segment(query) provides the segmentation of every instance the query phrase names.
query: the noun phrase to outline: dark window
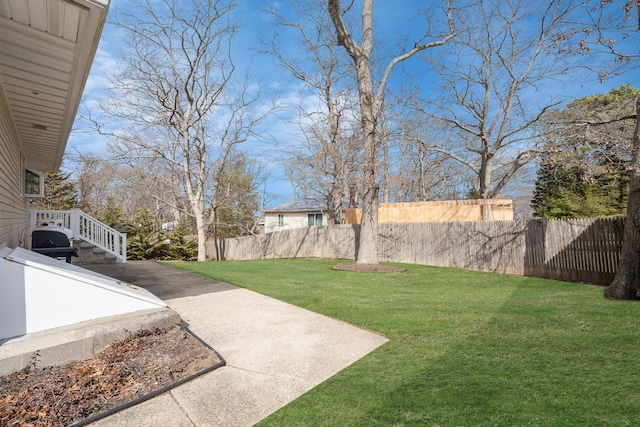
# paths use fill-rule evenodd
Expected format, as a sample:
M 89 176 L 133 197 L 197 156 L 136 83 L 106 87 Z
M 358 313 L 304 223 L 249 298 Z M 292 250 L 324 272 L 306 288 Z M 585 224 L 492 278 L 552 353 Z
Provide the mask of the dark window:
M 314 214 L 308 214 L 308 226 L 316 226 L 321 227 L 323 224 L 323 217 L 322 213 L 318 213 Z

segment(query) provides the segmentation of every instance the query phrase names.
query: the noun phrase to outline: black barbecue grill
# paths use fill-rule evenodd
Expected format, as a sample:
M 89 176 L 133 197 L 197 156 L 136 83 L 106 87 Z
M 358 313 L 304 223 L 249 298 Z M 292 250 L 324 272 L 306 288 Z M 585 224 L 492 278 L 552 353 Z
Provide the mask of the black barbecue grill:
M 67 263 L 71 263 L 71 257 L 73 256 L 78 257 L 78 250 L 74 247 L 72 247 L 68 237 L 65 233 L 54 230 L 45 230 L 39 229 L 37 230 L 33 230 L 31 236 L 31 250 L 35 252 L 55 258 L 65 258 Z

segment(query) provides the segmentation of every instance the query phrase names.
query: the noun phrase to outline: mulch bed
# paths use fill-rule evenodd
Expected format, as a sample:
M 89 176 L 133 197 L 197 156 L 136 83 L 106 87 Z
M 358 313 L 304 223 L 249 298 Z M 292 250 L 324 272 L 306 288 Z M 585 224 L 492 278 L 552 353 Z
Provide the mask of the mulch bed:
M 168 387 L 223 364 L 217 353 L 185 329 L 176 326 L 169 329 L 142 330 L 110 345 L 90 359 L 80 361 L 62 366 L 37 367 L 37 359 L 19 372 L 0 377 L 0 426 L 39 426 L 48 427 L 72 425 L 97 416 L 103 413 L 144 398 Z
M 407 269 L 387 265 L 373 264 L 340 264 L 332 266 L 332 269 L 335 270 L 355 272 L 361 272 L 384 273 L 404 273 Z

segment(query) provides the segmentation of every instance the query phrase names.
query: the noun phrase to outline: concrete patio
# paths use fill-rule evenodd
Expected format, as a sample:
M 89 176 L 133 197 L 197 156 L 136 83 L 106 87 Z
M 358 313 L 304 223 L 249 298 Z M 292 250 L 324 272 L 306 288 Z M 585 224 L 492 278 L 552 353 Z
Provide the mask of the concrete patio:
M 250 291 L 151 262 L 135 261 L 124 264 L 86 266 L 93 270 L 145 288 L 164 300 L 189 326 L 192 331 L 220 353 L 227 362 L 225 366 L 169 391 L 159 396 L 96 422 L 93 426 L 251 426 L 385 343 L 387 339 L 382 336 Z

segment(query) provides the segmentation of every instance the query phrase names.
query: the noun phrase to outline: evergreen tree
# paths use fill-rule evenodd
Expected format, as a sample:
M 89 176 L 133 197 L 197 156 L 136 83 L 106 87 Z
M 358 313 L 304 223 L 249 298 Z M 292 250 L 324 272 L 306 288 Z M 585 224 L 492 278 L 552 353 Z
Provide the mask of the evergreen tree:
M 49 210 L 67 210 L 80 207 L 77 191 L 73 183 L 69 180 L 70 174 L 65 174 L 59 171 L 44 174 L 44 198 L 33 198 L 30 203 L 31 207 L 38 209 Z
M 110 227 L 118 229 L 122 224 L 122 207 L 116 203 L 113 197 L 107 197 L 106 204 L 99 218 L 102 222 Z
M 634 100 L 640 95 L 640 91 L 629 85 L 624 85 L 607 93 L 581 98 L 567 105 L 566 109 L 554 112 L 547 118 L 551 136 L 547 142 L 546 149 L 547 154 L 540 164 L 532 206 L 537 217 L 548 218 L 602 217 L 624 215 L 626 211 L 629 189 L 628 163 L 631 157 L 630 142 L 634 130 L 630 120 L 619 120 L 619 117 L 625 117 L 633 110 Z
M 197 249 L 198 251 L 197 242 L 193 239 L 185 239 L 185 236 L 191 232 L 191 225 L 186 217 L 182 217 L 174 229 L 169 236 L 169 246 L 167 250 L 167 257 L 171 259 L 187 261 L 193 261 L 197 260 Z
M 547 219 L 589 218 L 617 216 L 625 215 L 629 186 L 629 178 L 627 172 L 617 159 L 605 158 L 595 165 L 572 165 L 568 163 L 560 163 L 547 159 L 540 166 L 532 203 L 535 215 L 540 218 Z
M 162 256 L 163 236 L 161 231 L 154 220 L 148 209 L 144 207 L 137 213 L 127 237 L 127 258 L 133 260 L 140 260 L 157 259 Z

